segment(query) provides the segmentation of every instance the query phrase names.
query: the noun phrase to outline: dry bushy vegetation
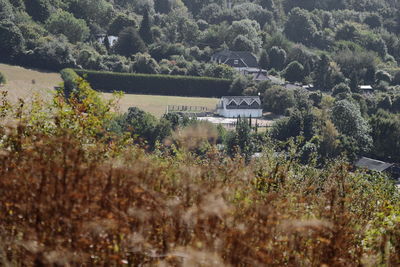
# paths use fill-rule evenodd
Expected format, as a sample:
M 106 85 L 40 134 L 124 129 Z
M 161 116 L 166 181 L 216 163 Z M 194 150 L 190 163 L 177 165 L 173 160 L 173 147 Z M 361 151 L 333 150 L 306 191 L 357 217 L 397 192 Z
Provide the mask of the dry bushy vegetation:
M 272 148 L 266 148 L 264 157 L 246 164 L 240 157 L 231 159 L 221 154 L 211 145 L 205 156 L 197 157 L 184 144 L 189 132 L 196 138 L 195 130 L 182 134 L 184 139 L 173 149 L 159 149 L 150 155 L 127 138 L 117 139 L 102 131 L 102 123 L 109 115 L 110 103 L 101 103 L 96 95 L 82 81 L 79 95 L 71 98 L 68 104 L 58 95 L 52 106 L 44 106 L 37 100 L 29 108 L 22 102 L 13 108 L 4 98 L 0 110 L 2 121 L 0 129 L 0 264 L 21 266 L 66 265 L 91 265 L 116 266 L 120 265 L 201 266 L 336 266 L 385 265 L 392 266 L 400 264 L 400 208 L 396 188 L 383 177 L 351 172 L 346 162 L 337 162 L 322 169 L 297 163 L 295 145 L 286 157 L 274 155 Z

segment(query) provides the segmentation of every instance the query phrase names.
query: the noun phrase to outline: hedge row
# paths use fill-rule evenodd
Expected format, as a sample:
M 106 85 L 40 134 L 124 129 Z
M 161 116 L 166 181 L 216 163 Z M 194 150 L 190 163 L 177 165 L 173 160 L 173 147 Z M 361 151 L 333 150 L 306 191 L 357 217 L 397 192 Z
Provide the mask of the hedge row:
M 178 96 L 216 97 L 220 97 L 226 95 L 230 95 L 229 91 L 231 82 L 230 80 L 204 77 L 179 76 L 161 75 L 139 74 L 118 73 L 83 70 L 75 69 L 74 71 L 80 76 L 85 78 L 91 85 L 93 89 L 105 92 L 122 91 L 126 93 L 139 94 L 165 95 Z

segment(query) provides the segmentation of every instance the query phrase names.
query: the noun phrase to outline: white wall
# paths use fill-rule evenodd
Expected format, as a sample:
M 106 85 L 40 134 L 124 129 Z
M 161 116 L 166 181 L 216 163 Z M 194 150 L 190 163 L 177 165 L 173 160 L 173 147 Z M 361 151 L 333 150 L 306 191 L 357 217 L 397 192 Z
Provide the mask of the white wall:
M 217 111 L 218 115 L 228 118 L 235 118 L 241 116 L 239 117 L 245 118 L 249 118 L 250 116 L 253 118 L 258 118 L 262 117 L 262 109 L 218 109 Z

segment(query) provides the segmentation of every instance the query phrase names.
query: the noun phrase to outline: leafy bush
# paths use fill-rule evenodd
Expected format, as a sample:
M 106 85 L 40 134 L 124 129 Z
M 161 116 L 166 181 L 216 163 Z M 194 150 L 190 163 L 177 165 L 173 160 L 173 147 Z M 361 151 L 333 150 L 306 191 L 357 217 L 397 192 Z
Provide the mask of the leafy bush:
M 92 86 L 96 90 L 112 92 L 118 90 L 126 93 L 139 94 L 171 95 L 182 96 L 216 97 L 220 97 L 226 95 L 230 95 L 229 91 L 231 82 L 230 80 L 202 77 L 180 76 L 140 74 L 132 74 L 105 72 L 82 70 L 75 70 L 77 74 L 84 77 Z
M 75 43 L 80 41 L 84 41 L 89 35 L 89 29 L 86 23 L 83 19 L 76 19 L 71 13 L 59 10 L 57 13 L 52 14 L 46 23 L 46 27 L 51 33 L 56 34 L 63 34 L 67 37 L 70 42 Z
M 62 78 L 64 82 L 64 94 L 67 99 L 68 99 L 72 91 L 77 88 L 77 82 L 79 77 L 76 73 L 76 72 L 71 69 L 63 69 L 60 73 Z

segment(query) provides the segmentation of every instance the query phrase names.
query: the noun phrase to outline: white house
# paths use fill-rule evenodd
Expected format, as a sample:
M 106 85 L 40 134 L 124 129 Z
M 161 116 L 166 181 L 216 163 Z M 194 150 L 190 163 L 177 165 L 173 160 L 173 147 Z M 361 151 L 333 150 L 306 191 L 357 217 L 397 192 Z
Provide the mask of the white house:
M 234 118 L 238 117 L 247 118 L 251 117 L 254 118 L 258 118 L 262 117 L 262 110 L 261 101 L 258 96 L 223 96 L 217 106 L 217 114 L 223 117 L 230 118 Z
M 116 36 L 109 35 L 109 36 L 102 34 L 103 35 L 98 35 L 97 39 L 100 44 L 104 44 L 105 38 L 108 38 L 108 41 L 110 45 L 110 47 L 113 47 L 116 43 L 118 41 L 118 37 Z

